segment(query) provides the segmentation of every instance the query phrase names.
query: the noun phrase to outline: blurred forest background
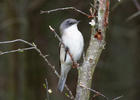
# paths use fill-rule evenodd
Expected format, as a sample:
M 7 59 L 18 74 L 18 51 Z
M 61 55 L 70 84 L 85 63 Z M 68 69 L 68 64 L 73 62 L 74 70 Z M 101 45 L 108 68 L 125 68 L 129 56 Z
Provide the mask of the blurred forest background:
M 106 46 L 104 51 L 103 51 L 95 71 L 94 76 L 92 88 L 99 91 L 108 97 L 111 98 L 123 95 L 123 97 L 119 100 L 139 100 L 140 96 L 140 32 L 140 16 L 138 16 L 128 21 L 127 22 L 128 17 L 137 12 L 138 12 L 138 6 L 134 4 L 133 0 L 121 0 L 120 2 L 117 0 L 110 0 L 111 2 L 110 12 L 109 25 L 106 35 Z M 88 45 L 88 41 L 90 36 L 90 25 L 88 24 L 90 20 L 85 16 L 71 10 L 55 12 L 51 14 L 40 14 L 40 10 L 48 10 L 62 7 L 73 6 L 85 12 L 89 13 L 90 3 L 93 1 L 87 0 L 0 0 L 0 41 L 12 40 L 19 38 L 26 40 L 30 42 L 34 42 L 43 53 L 50 56 L 47 57 L 52 64 L 55 65 L 57 70 L 60 71 L 58 52 L 58 40 L 54 37 L 53 33 L 49 30 L 48 26 L 51 25 L 59 32 L 59 26 L 62 21 L 67 18 L 75 18 L 81 21 L 79 25 L 79 30 L 83 33 L 85 41 L 85 49 Z M 58 79 L 51 69 L 44 60 L 39 55 L 35 50 L 25 51 L 21 53 L 13 53 L 0 56 L 0 100 L 46 100 L 46 90 L 43 86 L 45 78 L 47 78 L 49 87 L 53 91 L 50 95 L 50 100 L 70 100 L 64 94 L 64 93 L 60 94 L 56 87 L 57 87 Z M 67 82 L 66 82 L 68 86 L 72 91 L 74 95 L 75 93 L 77 78 L 77 70 L 73 68 L 69 74 Z M 17 42 L 18 43 L 0 45 L 0 51 L 4 51 L 26 47 L 27 45 Z M 97 96 L 96 100 L 105 100 L 102 98 Z M 140 5 L 140 1 L 138 0 L 138 1 Z M 90 94 L 93 95 L 93 93 Z

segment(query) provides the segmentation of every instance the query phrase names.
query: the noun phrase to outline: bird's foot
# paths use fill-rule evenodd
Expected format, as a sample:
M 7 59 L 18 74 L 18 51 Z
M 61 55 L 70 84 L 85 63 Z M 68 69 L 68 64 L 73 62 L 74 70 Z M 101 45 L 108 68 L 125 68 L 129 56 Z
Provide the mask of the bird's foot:
M 76 68 L 80 66 L 79 65 L 77 62 L 73 62 L 72 68 Z

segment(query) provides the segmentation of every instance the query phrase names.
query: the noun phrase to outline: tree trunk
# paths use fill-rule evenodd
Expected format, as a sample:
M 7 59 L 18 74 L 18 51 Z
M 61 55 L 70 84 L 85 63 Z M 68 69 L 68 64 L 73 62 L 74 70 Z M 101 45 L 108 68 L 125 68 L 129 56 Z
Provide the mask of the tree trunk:
M 105 41 L 105 33 L 108 22 L 109 5 L 109 0 L 94 0 L 94 6 L 96 9 L 93 14 L 94 15 L 96 16 L 94 18 L 95 22 L 95 26 L 92 26 L 91 31 L 91 37 L 88 48 L 86 52 L 86 55 L 82 65 L 78 70 L 78 81 L 76 93 L 76 97 L 75 100 L 88 100 L 90 96 L 90 90 L 87 88 L 91 88 L 91 84 L 93 76 L 94 71 L 96 67 L 96 65 L 103 49 L 104 49 Z M 98 39 L 100 38 L 95 38 L 95 35 L 98 33 L 96 32 L 101 32 L 102 40 Z M 94 9 L 93 7 L 92 9 Z

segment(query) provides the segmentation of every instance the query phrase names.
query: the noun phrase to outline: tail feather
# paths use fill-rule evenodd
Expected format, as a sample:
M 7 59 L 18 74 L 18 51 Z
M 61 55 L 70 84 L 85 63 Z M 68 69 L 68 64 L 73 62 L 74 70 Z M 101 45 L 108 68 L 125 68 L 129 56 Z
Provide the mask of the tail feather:
M 65 83 L 66 81 L 67 75 L 61 75 L 59 80 L 58 85 L 57 87 L 60 92 L 62 92 L 64 88 Z
M 71 68 L 71 66 L 67 64 L 61 64 L 61 74 L 59 79 L 58 86 L 57 87 L 60 92 L 62 92 L 64 88 L 67 76 L 68 73 Z

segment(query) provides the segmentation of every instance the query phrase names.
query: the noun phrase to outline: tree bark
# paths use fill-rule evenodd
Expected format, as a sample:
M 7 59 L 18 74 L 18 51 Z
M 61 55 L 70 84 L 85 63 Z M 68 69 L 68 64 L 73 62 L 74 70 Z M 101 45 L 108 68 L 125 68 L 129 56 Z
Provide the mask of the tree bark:
M 91 86 L 94 70 L 95 72 L 96 65 L 98 61 L 102 51 L 104 49 L 105 41 L 105 33 L 108 22 L 109 5 L 109 0 L 94 0 L 94 7 L 96 7 L 91 9 L 96 9 L 96 11 L 94 11 L 93 15 L 95 15 L 93 19 L 95 20 L 95 26 L 92 26 L 91 31 L 91 36 L 88 48 L 86 52 L 86 55 L 82 65 L 78 70 L 78 81 L 77 85 L 76 96 L 75 100 L 89 100 L 90 94 L 90 90 L 87 88 L 91 88 Z M 97 38 L 95 38 L 95 36 L 99 31 L 101 32 L 102 40 L 100 40 Z

